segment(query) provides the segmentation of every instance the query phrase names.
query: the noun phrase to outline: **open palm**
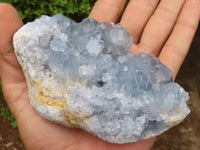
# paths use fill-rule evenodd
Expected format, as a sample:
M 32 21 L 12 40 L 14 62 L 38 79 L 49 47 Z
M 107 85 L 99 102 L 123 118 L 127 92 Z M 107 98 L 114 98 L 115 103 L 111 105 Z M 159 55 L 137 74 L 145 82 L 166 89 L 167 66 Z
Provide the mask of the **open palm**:
M 22 140 L 28 150 L 95 150 L 149 150 L 154 141 L 154 138 L 133 143 L 121 145 L 108 143 L 99 139 L 84 131 L 79 129 L 71 129 L 51 122 L 40 117 L 30 104 L 28 94 L 28 88 L 23 73 L 14 53 L 12 43 L 12 39 L 13 35 L 23 24 L 16 10 L 12 6 L 5 4 L 0 4 L 0 74 L 2 82 L 4 97 L 16 119 Z M 138 53 L 144 51 L 155 55 L 173 71 L 174 79 L 187 53 L 198 24 L 200 15 L 200 0 L 156 0 L 152 1 L 146 0 L 130 0 L 130 1 L 121 19 L 121 24 L 129 30 L 133 38 L 134 45 L 131 51 Z M 116 23 L 119 19 L 127 0 L 99 0 L 94 7 L 89 17 L 96 19 L 99 21 L 107 21 Z

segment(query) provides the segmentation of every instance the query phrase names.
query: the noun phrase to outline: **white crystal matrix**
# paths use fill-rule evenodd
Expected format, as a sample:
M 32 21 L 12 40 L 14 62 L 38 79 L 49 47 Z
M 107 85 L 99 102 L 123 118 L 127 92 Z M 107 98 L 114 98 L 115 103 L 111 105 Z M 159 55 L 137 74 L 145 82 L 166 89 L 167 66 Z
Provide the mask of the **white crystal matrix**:
M 158 135 L 173 126 L 181 122 L 187 116 L 190 111 L 186 104 L 189 97 L 182 87 L 172 81 L 172 72 L 155 57 L 150 54 L 141 53 L 140 55 L 135 55 L 129 51 L 132 45 L 132 38 L 128 31 L 119 24 L 105 23 L 99 23 L 93 19 L 85 19 L 81 22 L 77 23 L 59 14 L 52 17 L 44 16 L 31 23 L 24 25 L 14 36 L 14 46 L 16 54 L 25 74 L 29 89 L 29 94 L 31 103 L 41 116 L 54 122 L 70 127 L 75 127 L 83 129 L 100 138 L 109 142 L 116 143 L 128 143 Z

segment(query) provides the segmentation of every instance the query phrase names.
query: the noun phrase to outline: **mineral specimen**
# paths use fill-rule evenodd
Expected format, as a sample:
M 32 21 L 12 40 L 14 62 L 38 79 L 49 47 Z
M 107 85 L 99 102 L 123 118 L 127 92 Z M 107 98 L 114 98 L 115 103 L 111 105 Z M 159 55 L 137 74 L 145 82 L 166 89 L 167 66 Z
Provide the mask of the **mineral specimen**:
M 81 128 L 102 139 L 114 143 L 127 143 L 136 141 L 158 135 L 173 126 L 181 122 L 187 115 L 190 111 L 186 104 L 189 97 L 182 87 L 172 81 L 172 72 L 154 56 L 150 54 L 141 53 L 140 55 L 135 55 L 128 51 L 132 45 L 132 39 L 128 31 L 119 24 L 105 23 L 99 23 L 93 19 L 85 19 L 81 22 L 77 23 L 59 14 L 53 17 L 43 16 L 32 23 L 25 24 L 14 36 L 14 46 L 17 57 L 24 71 L 29 89 L 29 94 L 31 103 L 41 116 L 54 122 L 70 127 Z

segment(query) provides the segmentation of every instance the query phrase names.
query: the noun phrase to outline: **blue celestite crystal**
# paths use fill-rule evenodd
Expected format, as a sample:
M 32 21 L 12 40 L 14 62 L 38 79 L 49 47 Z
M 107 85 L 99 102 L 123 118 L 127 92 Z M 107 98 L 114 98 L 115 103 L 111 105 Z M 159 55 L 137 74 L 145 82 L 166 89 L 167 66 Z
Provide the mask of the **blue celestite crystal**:
M 158 135 L 173 126 L 181 122 L 187 116 L 190 111 L 185 102 L 189 99 L 188 93 L 176 83 L 172 82 L 172 72 L 154 56 L 150 54 L 141 53 L 140 55 L 135 55 L 129 51 L 132 45 L 132 39 L 127 29 L 123 28 L 120 24 L 104 23 L 98 23 L 96 20 L 88 18 L 79 23 L 77 23 L 59 14 L 52 17 L 44 16 L 31 23 L 24 25 L 14 36 L 14 46 L 17 57 L 24 71 L 29 89 L 29 94 L 31 103 L 41 116 L 47 119 L 66 126 L 81 128 L 102 139 L 114 143 L 127 143 L 136 141 Z

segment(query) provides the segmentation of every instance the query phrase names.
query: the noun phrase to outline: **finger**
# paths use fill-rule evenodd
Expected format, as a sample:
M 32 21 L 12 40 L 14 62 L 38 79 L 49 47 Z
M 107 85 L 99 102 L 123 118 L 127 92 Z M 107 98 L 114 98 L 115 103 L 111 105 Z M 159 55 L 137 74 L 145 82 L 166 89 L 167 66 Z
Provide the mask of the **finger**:
M 25 80 L 23 73 L 14 53 L 13 47 L 12 44 L 12 39 L 13 35 L 23 24 L 16 10 L 11 6 L 7 4 L 1 3 L 0 6 L 0 73 L 4 94 L 4 95 L 6 99 L 9 106 L 12 104 L 13 106 L 11 111 L 13 112 L 19 108 L 14 106 L 14 104 L 16 104 L 14 101 L 19 93 L 17 93 L 18 89 L 18 88 L 25 87 L 24 86 Z M 10 93 L 12 90 L 17 92 L 13 93 Z M 17 89 L 16 83 L 17 85 L 18 83 L 18 87 Z
M 139 50 L 139 51 L 143 51 L 149 53 L 151 53 L 157 56 L 159 54 L 160 50 L 167 39 L 172 30 L 177 18 L 180 11 L 183 5 L 185 0 L 162 0 L 159 5 L 158 7 L 150 19 L 145 28 L 140 42 L 138 46 Z
M 116 23 L 120 17 L 121 14 L 123 10 L 127 0 L 98 0 L 92 10 L 89 16 L 89 18 L 92 18 L 98 20 L 100 22 L 112 22 Z
M 10 53 L 8 52 L 13 51 L 12 40 L 13 33 L 15 33 L 17 29 L 23 25 L 22 20 L 21 21 L 20 17 L 17 12 L 12 6 L 5 3 L 0 3 L 0 34 L 0 54 Z
M 171 69 L 175 78 L 180 67 L 188 51 L 197 28 L 199 22 L 200 16 L 200 1 L 198 0 L 187 0 L 182 10 L 172 33 L 162 50 L 159 56 L 159 59 Z
M 18 63 L 18 62 L 14 53 L 12 41 L 13 35 L 23 24 L 18 13 L 17 12 L 12 6 L 1 2 L 0 7 L 0 51 L 0 71 L 1 79 L 7 81 L 7 83 L 12 83 L 17 82 L 20 76 L 17 76 L 22 73 L 21 68 L 19 71 L 20 66 Z
M 121 23 L 123 27 L 127 28 L 132 36 L 133 40 L 134 43 L 137 44 L 139 40 L 143 30 L 148 20 L 154 11 L 157 6 L 159 2 L 159 0 L 131 0 L 128 5 L 123 15 L 120 23 Z

